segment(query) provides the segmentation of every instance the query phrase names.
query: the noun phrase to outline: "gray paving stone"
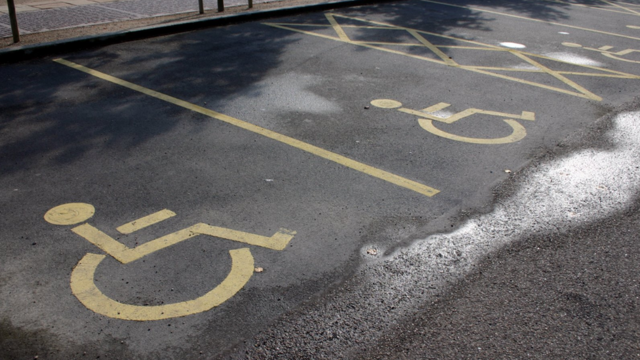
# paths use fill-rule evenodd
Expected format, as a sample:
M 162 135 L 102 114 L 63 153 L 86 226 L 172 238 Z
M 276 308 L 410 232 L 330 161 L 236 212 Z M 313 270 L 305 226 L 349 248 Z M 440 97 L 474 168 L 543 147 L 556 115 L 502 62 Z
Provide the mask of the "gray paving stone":
M 20 13 L 18 15 L 18 23 L 21 33 L 32 33 L 81 26 L 157 16 L 198 11 L 198 0 L 134 0 L 132 1 L 122 1 L 72 7 L 59 8 Z M 11 36 L 9 15 L 0 13 L 0 38 Z M 225 7 L 248 5 L 248 0 L 223 0 Z M 217 0 L 204 0 L 204 7 L 209 10 L 217 9 Z M 273 2 L 273 0 L 254 0 L 255 4 L 260 3 Z
M 122 1 L 102 4 L 104 7 L 138 14 L 146 16 L 152 16 L 165 15 L 193 11 L 198 11 L 198 0 L 166 0 L 162 1 L 152 0 L 136 0 L 134 1 Z M 205 0 L 204 4 L 206 8 L 213 8 L 213 0 Z
M 10 27 L 6 26 L 4 26 L 6 19 L 7 26 L 9 23 L 9 19 L 7 15 L 0 15 L 0 38 L 13 36 L 11 32 Z
M 87 5 L 83 6 L 53 9 L 23 13 L 18 14 L 18 24 L 20 29 L 32 32 L 38 32 L 92 24 L 109 22 L 126 20 L 136 18 L 136 16 L 120 12 L 97 5 Z M 0 18 L 0 23 L 9 24 L 9 18 L 8 16 Z

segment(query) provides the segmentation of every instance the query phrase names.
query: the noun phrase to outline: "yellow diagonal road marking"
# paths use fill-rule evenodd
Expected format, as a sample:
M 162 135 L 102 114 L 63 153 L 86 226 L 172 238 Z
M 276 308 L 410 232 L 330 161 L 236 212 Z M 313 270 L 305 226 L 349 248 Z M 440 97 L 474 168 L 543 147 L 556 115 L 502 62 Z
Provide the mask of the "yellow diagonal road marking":
M 165 94 L 146 88 L 63 59 L 55 59 L 54 61 L 58 63 L 110 82 L 187 109 L 216 119 L 302 150 L 312 154 L 366 174 L 430 197 L 436 195 L 439 190 L 417 182 L 351 159 L 346 157 L 307 143 L 232 117 L 214 111 Z
M 542 20 L 515 15 L 484 9 L 472 6 L 463 6 L 446 3 L 437 1 L 429 0 L 421 0 L 425 2 L 448 6 L 466 9 L 469 9 L 481 12 L 485 12 L 499 15 L 512 17 L 531 21 L 540 22 L 552 25 L 565 27 L 598 33 L 613 36 L 626 38 L 636 40 L 640 40 L 640 38 L 626 35 L 608 32 L 587 28 L 565 24 Z
M 434 53 L 444 61 L 447 65 L 452 66 L 458 66 L 458 64 L 434 45 L 425 38 L 419 34 L 416 30 L 412 29 L 405 29 L 422 44 Z
M 610 5 L 624 10 L 636 15 L 640 15 L 640 12 L 633 10 L 615 3 L 605 0 L 600 0 L 603 2 Z
M 622 14 L 629 14 L 629 12 L 627 11 L 623 11 L 616 9 L 607 8 L 603 8 L 591 5 L 580 4 L 566 1 L 556 0 L 550 0 L 548 1 L 574 6 L 583 7 L 592 9 L 597 10 L 607 11 Z M 624 8 L 622 8 L 626 10 L 628 9 Z M 627 4 L 630 5 L 634 5 L 632 4 Z
M 640 76 L 586 65 L 579 65 L 541 55 L 508 49 L 475 41 L 448 36 L 376 21 L 336 14 L 330 14 L 331 24 L 325 26 L 334 28 L 338 36 L 333 36 L 296 28 L 292 24 L 280 23 L 264 23 L 269 26 L 332 40 L 344 42 L 354 45 L 400 55 L 434 63 L 443 64 L 469 71 L 492 76 L 574 96 L 599 101 L 603 99 L 599 96 L 594 94 L 583 87 L 576 82 L 569 79 L 563 75 L 582 75 L 582 72 L 575 72 L 557 71 L 543 65 L 532 58 L 538 58 L 585 68 L 594 69 L 606 75 L 595 74 L 597 75 L 586 74 L 583 76 L 595 76 L 632 79 L 640 79 Z M 483 51 L 506 52 L 523 60 L 534 66 L 536 69 L 521 69 L 465 65 L 455 62 L 442 52 L 440 48 L 453 48 L 468 49 L 476 51 Z M 406 31 L 421 43 L 420 44 L 394 43 L 371 41 L 356 41 L 348 39 L 347 35 L 341 36 L 340 32 L 345 25 L 339 25 L 338 20 L 342 18 L 380 26 L 382 29 Z M 494 72 L 495 71 L 535 73 L 546 74 L 562 82 L 567 86 L 571 87 L 573 91 L 563 88 L 544 84 Z M 431 51 L 438 58 L 433 58 L 391 49 L 384 47 L 384 45 L 423 46 Z M 453 40 L 477 46 L 435 45 L 427 39 L 424 35 Z M 304 24 L 310 26 L 315 24 Z
M 509 51 L 514 55 L 527 62 L 534 66 L 538 67 L 550 75 L 563 82 L 569 86 L 577 90 L 585 95 L 590 99 L 601 101 L 602 98 L 592 93 L 583 87 L 563 76 L 557 72 L 551 69 L 528 57 L 523 54 L 516 51 Z
M 326 13 L 325 16 L 328 20 L 334 30 L 342 41 L 348 42 L 352 42 L 351 41 L 342 28 L 337 22 L 333 16 L 332 14 Z

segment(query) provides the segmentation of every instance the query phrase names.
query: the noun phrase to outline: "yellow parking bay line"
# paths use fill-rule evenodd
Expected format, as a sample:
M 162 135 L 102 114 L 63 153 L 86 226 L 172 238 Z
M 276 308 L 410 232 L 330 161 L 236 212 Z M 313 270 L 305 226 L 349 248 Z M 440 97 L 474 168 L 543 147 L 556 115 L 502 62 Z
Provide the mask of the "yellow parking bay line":
M 447 3 L 433 0 L 421 0 L 424 2 L 459 8 L 468 9 L 483 12 L 506 16 L 521 19 L 538 22 L 545 23 L 551 25 L 566 27 L 581 30 L 607 35 L 631 39 L 636 40 L 640 40 L 640 38 L 621 34 L 602 31 L 594 29 L 553 22 L 549 21 L 532 18 L 516 15 L 500 12 L 485 9 L 473 6 L 464 6 Z
M 359 162 L 346 157 L 318 147 L 255 125 L 199 106 L 188 102 L 126 81 L 63 59 L 55 59 L 54 61 L 93 76 L 127 88 L 213 118 L 283 143 L 331 161 L 380 179 L 416 192 L 429 197 L 436 195 L 439 190 L 368 165 Z

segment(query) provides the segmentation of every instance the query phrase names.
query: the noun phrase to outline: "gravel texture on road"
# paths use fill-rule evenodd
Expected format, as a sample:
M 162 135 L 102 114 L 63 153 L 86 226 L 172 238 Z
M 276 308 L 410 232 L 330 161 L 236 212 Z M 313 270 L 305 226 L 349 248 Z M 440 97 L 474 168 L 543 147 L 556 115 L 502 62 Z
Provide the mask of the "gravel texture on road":
M 603 118 L 588 131 L 572 137 L 525 168 L 495 190 L 496 200 L 492 210 L 484 214 L 469 215 L 449 234 L 435 234 L 401 249 L 369 251 L 375 244 L 364 246 L 361 253 L 368 261 L 353 278 L 291 314 L 230 356 L 235 359 L 353 359 L 357 358 L 414 359 L 510 358 L 526 354 L 532 358 L 629 358 L 637 356 L 640 330 L 636 309 L 640 306 L 640 289 L 637 282 L 639 247 L 637 243 L 638 211 L 638 184 L 640 180 L 640 101 Z

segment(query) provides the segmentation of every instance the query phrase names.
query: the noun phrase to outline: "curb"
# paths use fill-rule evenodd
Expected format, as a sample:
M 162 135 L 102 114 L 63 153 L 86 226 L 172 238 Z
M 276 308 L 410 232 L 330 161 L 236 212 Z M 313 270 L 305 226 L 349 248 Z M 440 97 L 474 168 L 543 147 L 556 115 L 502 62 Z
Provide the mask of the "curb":
M 347 7 L 384 2 L 389 0 L 343 0 L 338 1 L 273 9 L 202 19 L 179 22 L 163 25 L 150 26 L 137 29 L 74 38 L 38 44 L 21 46 L 9 49 L 0 50 L 0 63 L 16 62 L 34 58 L 39 58 L 72 51 L 85 50 L 91 48 L 173 34 L 202 29 L 229 25 L 270 18 L 295 15 L 309 12 L 322 11 Z

